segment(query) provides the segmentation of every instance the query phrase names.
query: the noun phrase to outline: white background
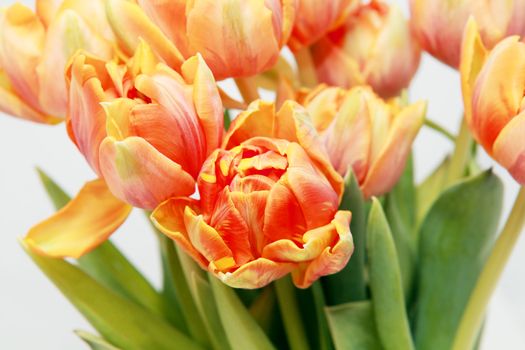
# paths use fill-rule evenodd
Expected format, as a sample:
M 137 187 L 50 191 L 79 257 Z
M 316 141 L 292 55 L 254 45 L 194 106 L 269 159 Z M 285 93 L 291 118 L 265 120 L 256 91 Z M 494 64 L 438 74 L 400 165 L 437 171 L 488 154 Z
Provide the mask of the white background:
M 63 124 L 53 127 L 35 124 L 0 115 L 0 348 L 5 349 L 86 349 L 73 333 L 73 329 L 92 329 L 89 325 L 45 277 L 23 252 L 17 241 L 34 224 L 50 215 L 54 211 L 40 184 L 34 166 L 40 166 L 62 185 L 71 194 L 75 194 L 85 181 L 93 179 L 94 175 L 68 138 Z M 483 349 L 497 349 L 516 350 L 525 348 L 525 241 L 522 237 L 517 245 L 490 306 L 488 321 L 486 326 Z M 452 131 L 457 131 L 462 107 L 460 97 L 459 78 L 457 73 L 425 55 L 418 73 L 410 89 L 411 100 L 429 99 L 429 117 Z M 160 267 L 155 238 L 151 233 L 141 212 L 134 211 L 127 223 L 112 237 L 117 244 L 158 287 L 160 283 Z M 424 128 L 416 142 L 417 179 L 422 179 L 451 149 L 451 144 L 440 136 Z M 481 155 L 480 160 L 484 167 L 494 167 L 505 183 L 505 216 L 510 208 L 518 187 L 506 172 L 493 163 L 487 156 Z M 399 0 L 392 3 L 399 3 L 407 13 L 407 0 Z M 10 0 L 0 0 L 1 5 L 15 2 Z M 30 6 L 33 1 L 23 1 Z

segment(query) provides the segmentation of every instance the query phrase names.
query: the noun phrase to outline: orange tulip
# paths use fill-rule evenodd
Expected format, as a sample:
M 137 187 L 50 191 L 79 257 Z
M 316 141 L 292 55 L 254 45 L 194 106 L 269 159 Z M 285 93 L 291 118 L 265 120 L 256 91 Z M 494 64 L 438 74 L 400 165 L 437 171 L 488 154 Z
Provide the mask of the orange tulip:
M 410 152 L 412 143 L 424 121 L 426 104 L 421 102 L 402 108 L 394 101 L 386 103 L 374 94 L 371 89 L 364 87 L 357 87 L 350 90 L 344 90 L 340 88 L 327 88 L 322 86 L 299 99 L 313 119 L 315 127 L 319 133 L 333 165 L 340 174 L 344 175 L 351 169 L 355 174 L 365 197 L 377 196 L 388 192 L 395 184 L 401 175 Z
M 143 43 L 127 65 L 118 65 L 113 62 L 107 64 L 82 55 L 76 56 L 69 70 L 70 88 L 70 110 L 68 126 L 71 137 L 97 174 L 104 178 L 115 196 L 137 207 L 151 209 L 170 197 L 191 195 L 195 189 L 195 181 L 201 166 L 208 155 L 221 144 L 223 125 L 223 108 L 213 76 L 201 57 L 196 55 L 183 63 L 180 74 L 158 61 L 152 51 Z
M 327 169 L 320 168 L 318 160 L 312 158 L 300 144 L 286 140 L 263 137 L 256 137 L 247 140 L 229 150 L 217 149 L 205 163 L 198 180 L 201 202 L 182 198 L 173 198 L 161 204 L 152 214 L 152 220 L 161 231 L 173 239 L 202 266 L 230 286 L 238 288 L 260 288 L 291 272 L 296 287 L 306 288 L 321 276 L 338 272 L 346 265 L 353 251 L 353 243 L 349 227 L 351 212 L 337 210 L 341 191 L 340 186 L 333 187 L 326 175 L 332 173 Z
M 485 1 L 469 0 L 444 1 L 440 0 L 411 0 L 412 26 L 423 48 L 436 58 L 454 68 L 459 67 L 462 36 L 465 25 L 469 17 L 473 16 L 479 25 L 483 42 L 487 47 L 491 48 L 504 37 L 515 34 L 525 35 L 525 0 L 489 0 Z
M 137 0 L 139 6 L 125 0 L 108 0 L 108 16 L 124 50 L 133 51 L 138 43 L 138 37 L 142 37 L 170 66 L 176 69 L 177 61 L 181 57 L 187 58 L 197 53 L 201 54 L 218 80 L 230 77 L 245 77 L 254 75 L 271 67 L 277 62 L 281 48 L 285 45 L 291 32 L 295 11 L 294 0 L 197 0 L 191 1 L 179 0 L 164 2 L 149 0 Z
M 297 0 L 297 8 L 296 17 L 291 37 L 288 44 L 293 51 L 297 51 L 303 47 L 309 46 L 318 40 L 328 32 L 338 26 L 345 18 L 358 4 L 358 0 L 335 0 L 326 2 L 315 0 Z
M 525 132 L 525 113 L 523 104 L 525 92 L 525 44 L 516 36 L 507 38 L 499 43 L 489 52 L 485 46 L 481 35 L 474 20 L 469 20 L 465 32 L 460 68 L 466 119 L 475 138 L 494 159 L 507 169 L 510 173 L 521 185 L 525 185 L 525 143 L 523 139 Z
M 0 13 L 0 110 L 18 117 L 33 121 L 45 123 L 56 123 L 65 117 L 67 108 L 67 92 L 64 72 L 70 58 L 77 50 L 82 49 L 103 59 L 109 59 L 115 54 L 111 43 L 113 39 L 109 25 L 105 19 L 103 0 L 88 1 L 67 0 L 59 4 L 55 1 L 41 0 L 37 2 L 37 14 L 21 4 L 14 4 Z
M 311 48 L 313 58 L 316 68 L 319 81 L 335 86 L 349 88 L 366 83 L 371 86 L 377 93 L 386 98 L 398 95 L 400 91 L 408 86 L 418 68 L 420 59 L 420 46 L 412 36 L 408 23 L 397 6 L 388 6 L 384 3 L 379 1 L 373 1 L 362 5 L 349 16 L 343 25 L 323 38 Z

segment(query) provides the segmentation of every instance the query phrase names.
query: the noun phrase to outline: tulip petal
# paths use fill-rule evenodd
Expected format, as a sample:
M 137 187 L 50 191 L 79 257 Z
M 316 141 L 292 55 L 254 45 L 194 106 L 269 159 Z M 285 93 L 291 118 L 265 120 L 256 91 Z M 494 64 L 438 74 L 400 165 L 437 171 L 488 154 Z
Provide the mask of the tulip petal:
M 523 95 L 523 83 L 525 79 L 525 44 L 520 42 L 518 37 L 509 37 L 498 44 L 490 53 L 477 79 L 473 94 L 471 127 L 477 139 L 489 153 L 492 153 L 492 146 L 497 136 L 506 124 L 519 112 Z
M 13 116 L 35 122 L 49 124 L 55 124 L 63 120 L 42 113 L 34 109 L 25 103 L 13 90 L 8 78 L 2 70 L 0 70 L 0 111 Z
M 226 149 L 230 149 L 253 137 L 271 137 L 273 133 L 275 108 L 273 103 L 260 100 L 256 100 L 249 105 L 246 111 L 240 113 L 232 123 L 228 132 L 224 137 L 222 147 Z
M 293 283 L 299 288 L 306 288 L 322 276 L 336 273 L 342 270 L 348 262 L 353 252 L 354 248 L 352 237 L 349 226 L 350 225 L 351 213 L 347 211 L 338 211 L 331 224 L 339 237 L 334 246 L 325 248 L 315 259 L 308 263 L 299 264 L 298 268 L 292 272 Z
M 35 6 L 36 10 L 36 13 L 42 22 L 46 27 L 49 26 L 52 20 L 55 16 L 63 2 L 63 0 L 36 0 Z
M 188 207 L 195 211 L 197 208 L 197 201 L 189 198 L 171 198 L 159 205 L 153 212 L 150 217 L 155 226 L 163 233 L 173 240 L 204 269 L 207 269 L 208 262 L 191 244 L 184 222 L 184 218 L 185 208 Z
M 292 271 L 295 266 L 295 264 L 275 262 L 264 258 L 259 258 L 241 266 L 233 272 L 222 272 L 214 269 L 213 265 L 210 266 L 210 270 L 224 283 L 229 286 L 234 288 L 253 289 L 262 288 L 275 280 L 280 278 Z
M 280 47 L 273 30 L 272 13 L 265 5 L 264 1 L 254 0 L 232 0 L 228 1 L 194 1 L 193 5 L 187 14 L 187 35 L 195 52 L 200 52 L 213 72 L 216 79 L 220 80 L 230 77 L 242 77 L 254 75 L 269 68 L 275 64 L 279 56 Z
M 38 78 L 39 86 L 44 87 L 39 93 L 39 103 L 46 112 L 53 115 L 62 116 L 66 115 L 68 99 L 67 94 L 66 82 L 64 78 L 57 78 L 57 72 L 64 71 L 70 59 L 74 53 L 81 49 L 103 60 L 109 60 L 113 55 L 112 45 L 103 39 L 83 21 L 80 15 L 71 10 L 63 10 L 57 16 L 50 25 L 47 31 L 45 45 L 40 62 L 36 68 Z
M 130 206 L 115 198 L 108 189 L 104 181 L 99 179 L 87 183 L 73 200 L 51 217 L 32 228 L 24 239 L 31 248 L 40 254 L 53 257 L 69 257 L 78 258 L 96 247 L 103 242 L 125 221 L 131 210 Z
M 123 50 L 130 56 L 132 56 L 140 42 L 140 38 L 147 42 L 157 54 L 160 57 L 172 68 L 179 69 L 184 59 L 178 50 L 168 39 L 156 25 L 154 25 L 138 5 L 130 1 L 124 0 L 107 0 L 106 5 L 106 11 L 109 22 L 113 29 L 119 43 Z
M 322 225 L 330 220 L 337 210 L 339 203 L 339 198 L 337 194 L 326 179 L 322 178 L 316 169 L 312 166 L 306 153 L 300 146 L 291 142 L 287 153 L 289 164 L 288 170 L 285 176 L 289 187 L 293 193 L 299 204 L 306 222 L 306 230 L 313 229 Z
M 28 8 L 20 4 L 15 4 L 1 12 L 0 21 L 0 64 L 9 78 L 14 91 L 32 108 L 40 111 L 40 106 L 38 100 L 38 91 L 39 87 L 37 78 L 35 74 L 35 69 L 42 54 L 46 35 L 44 26 L 36 15 Z
M 488 53 L 481 39 L 475 20 L 471 17 L 466 25 L 463 40 L 460 64 L 459 70 L 460 70 L 463 99 L 465 111 L 465 117 L 469 124 L 472 125 L 472 96 L 475 82 L 484 64 Z
M 525 186 L 525 143 L 523 137 L 525 134 L 525 112 L 522 112 L 512 119 L 502 130 L 494 143 L 493 152 L 493 157 L 504 167 L 508 170 L 518 183 Z
M 197 116 L 198 116 L 205 134 L 207 147 L 206 156 L 212 153 L 220 144 L 224 128 L 223 124 L 224 118 L 224 112 L 220 95 L 213 75 L 200 54 L 185 61 L 182 67 L 182 73 L 185 79 L 188 83 L 193 85 L 193 99 Z
M 232 268 L 236 265 L 232 252 L 227 244 L 215 228 L 207 224 L 201 215 L 197 215 L 192 209 L 186 206 L 184 214 L 184 222 L 187 229 L 188 236 L 194 248 L 211 263 L 215 263 L 223 261 L 230 261 L 231 264 L 224 266 L 219 266 L 219 270 L 228 270 Z
M 418 102 L 405 108 L 395 117 L 388 137 L 381 151 L 369 170 L 365 180 L 361 187 L 365 197 L 376 196 L 383 194 L 390 190 L 398 180 L 402 173 L 411 150 L 412 144 L 424 121 L 426 110 L 426 102 Z
M 195 192 L 195 184 L 193 178 L 178 165 L 155 149 L 151 144 L 139 137 L 129 137 L 119 142 L 114 137 L 106 137 L 100 147 L 100 169 L 111 191 L 119 198 L 137 207 L 148 209 L 153 209 L 160 203 L 172 197 L 189 196 Z
M 103 62 L 88 58 L 83 55 L 79 55 L 74 59 L 70 69 L 69 113 L 66 121 L 68 126 L 70 136 L 95 172 L 100 176 L 99 161 L 99 148 L 100 144 L 106 135 L 106 118 L 105 113 L 100 103 L 106 101 L 106 95 L 102 87 L 101 79 L 104 75 L 102 73 Z

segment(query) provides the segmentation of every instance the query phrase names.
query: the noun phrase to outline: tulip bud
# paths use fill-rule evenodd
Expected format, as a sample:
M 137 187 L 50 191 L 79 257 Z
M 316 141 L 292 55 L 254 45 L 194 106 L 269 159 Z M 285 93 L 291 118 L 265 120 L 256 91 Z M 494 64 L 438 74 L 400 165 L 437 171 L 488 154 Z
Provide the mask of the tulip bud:
M 493 158 L 509 171 L 512 176 L 522 185 L 525 185 L 525 144 L 523 137 L 525 130 L 524 94 L 525 88 L 525 44 L 516 36 L 509 37 L 500 42 L 489 52 L 483 43 L 483 39 L 477 28 L 475 21 L 471 19 L 466 26 L 460 68 L 466 118 L 474 137 Z
M 365 197 L 378 196 L 388 192 L 395 184 L 401 175 L 410 152 L 412 143 L 424 121 L 425 103 L 421 102 L 402 108 L 393 101 L 386 103 L 374 94 L 369 88 L 359 87 L 348 90 L 321 87 L 302 98 L 302 102 L 311 117 L 334 167 L 341 175 L 345 175 L 350 169 L 354 172 Z
M 66 83 L 63 73 L 72 55 L 81 49 L 108 61 L 114 54 L 113 48 L 110 42 L 112 35 L 104 16 L 103 4 L 101 0 L 87 2 L 78 0 L 68 0 L 59 4 L 53 1 L 38 1 L 36 14 L 29 9 L 20 4 L 13 5 L 2 12 L 0 20 L 0 65 L 3 69 L 0 84 L 0 110 L 21 118 L 44 123 L 55 123 L 65 117 L 67 108 L 67 94 Z
M 118 65 L 112 62 L 105 65 L 80 55 L 76 57 L 70 69 L 70 111 L 68 126 L 71 136 L 94 170 L 104 179 L 115 196 L 137 207 L 151 209 L 170 197 L 191 195 L 195 189 L 195 180 L 202 164 L 208 155 L 219 146 L 222 138 L 223 107 L 212 74 L 200 56 L 192 57 L 182 65 L 182 75 L 176 72 L 157 60 L 152 51 L 143 43 L 127 65 Z
M 389 6 L 379 1 L 374 1 L 362 5 L 349 16 L 343 25 L 323 38 L 316 44 L 312 46 L 312 54 L 319 80 L 330 85 L 348 88 L 366 83 L 371 86 L 380 95 L 385 98 L 395 96 L 408 86 L 418 68 L 420 59 L 420 47 L 412 35 L 409 27 L 399 8 L 395 6 Z
M 263 1 L 227 0 L 205 0 L 187 1 L 181 0 L 166 2 L 147 0 L 137 0 L 139 6 L 124 0 L 108 0 L 108 17 L 125 50 L 133 51 L 138 43 L 138 37 L 144 38 L 160 56 L 174 69 L 178 69 L 175 55 L 187 58 L 200 52 L 218 81 L 230 77 L 245 77 L 254 75 L 270 68 L 277 62 L 281 48 L 285 45 L 291 32 L 295 11 L 294 0 L 269 0 Z M 161 32 L 157 33 L 159 27 Z
M 490 48 L 505 37 L 514 34 L 525 35 L 525 1 L 521 0 L 490 0 L 486 1 L 472 0 L 446 1 L 438 0 L 410 0 L 412 18 L 411 23 L 415 33 L 423 48 L 432 55 L 443 62 L 454 68 L 458 68 L 460 60 L 460 54 L 463 31 L 469 17 L 473 16 L 479 26 L 483 43 Z
M 303 47 L 311 45 L 318 40 L 328 32 L 342 23 L 347 15 L 357 6 L 358 0 L 335 0 L 327 2 L 312 0 L 297 0 L 297 6 L 296 17 L 291 37 L 288 44 L 293 51 L 297 51 Z
M 198 180 L 201 203 L 189 199 L 173 198 L 161 204 L 152 214 L 152 220 L 161 231 L 173 239 L 202 266 L 231 287 L 252 289 L 262 287 L 291 272 L 296 287 L 306 288 L 320 277 L 340 271 L 347 263 L 353 251 L 353 245 L 349 225 L 351 216 L 350 212 L 337 210 L 339 202 L 339 189 L 332 186 L 317 162 L 298 143 L 280 139 L 257 137 L 245 141 L 230 150 L 216 150 L 205 163 Z

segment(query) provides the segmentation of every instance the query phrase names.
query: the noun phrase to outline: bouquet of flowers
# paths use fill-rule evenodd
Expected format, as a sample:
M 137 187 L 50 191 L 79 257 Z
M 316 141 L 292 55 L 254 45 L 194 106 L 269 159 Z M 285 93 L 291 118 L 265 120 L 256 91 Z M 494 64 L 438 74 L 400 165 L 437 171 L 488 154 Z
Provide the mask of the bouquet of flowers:
M 71 140 L 93 170 L 93 181 L 86 183 L 72 199 L 42 170 L 41 180 L 58 211 L 32 228 L 20 242 L 28 255 L 100 334 L 77 333 L 93 349 L 206 349 L 223 350 L 302 349 L 476 350 L 488 302 L 525 221 L 525 190 L 520 190 L 511 212 L 499 231 L 503 192 L 501 180 L 489 169 L 481 169 L 475 158 L 481 147 L 521 185 L 525 184 L 525 43 L 524 1 L 463 1 L 410 0 L 411 17 L 408 21 L 396 6 L 377 0 L 37 0 L 34 10 L 17 3 L 0 11 L 0 111 L 33 122 L 64 125 Z M 418 67 L 422 49 L 459 71 L 465 108 L 458 136 L 426 118 L 426 101 L 410 101 L 406 90 Z M 155 289 L 109 238 L 127 218 L 133 207 L 144 211 L 159 242 L 163 281 L 162 290 Z M 431 128 L 453 142 L 454 150 L 421 184 L 414 183 L 412 144 L 422 126 Z M 223 80 L 234 81 L 242 99 L 233 97 Z

